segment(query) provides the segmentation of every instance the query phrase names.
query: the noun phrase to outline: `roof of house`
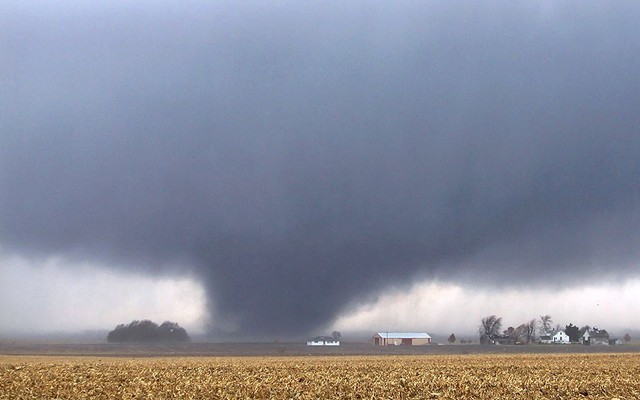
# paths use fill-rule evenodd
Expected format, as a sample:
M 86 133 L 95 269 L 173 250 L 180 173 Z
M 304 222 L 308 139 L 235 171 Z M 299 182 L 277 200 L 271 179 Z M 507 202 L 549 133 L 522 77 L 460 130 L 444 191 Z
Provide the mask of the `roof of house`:
M 600 330 L 596 332 L 591 332 L 590 335 L 591 338 L 604 338 L 608 339 L 609 337 L 609 335 L 607 331 L 605 330 Z
M 422 332 L 378 332 L 377 335 L 385 339 L 429 339 L 432 337 L 426 333 Z

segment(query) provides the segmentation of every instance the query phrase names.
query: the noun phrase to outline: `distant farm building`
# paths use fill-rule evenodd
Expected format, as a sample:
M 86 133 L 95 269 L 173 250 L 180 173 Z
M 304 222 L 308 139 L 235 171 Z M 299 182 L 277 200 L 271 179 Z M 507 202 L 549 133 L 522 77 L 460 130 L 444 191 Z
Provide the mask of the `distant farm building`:
M 588 345 L 610 345 L 609 340 L 610 338 L 608 332 L 605 330 L 601 330 L 597 328 L 593 328 L 591 331 L 587 330 L 583 333 L 582 340 L 583 344 Z
M 339 346 L 341 342 L 337 339 L 333 337 L 327 336 L 320 336 L 308 341 L 307 340 L 307 345 L 310 346 Z
M 537 343 L 544 344 L 570 344 L 570 337 L 563 331 L 556 331 L 558 332 L 545 333 L 540 336 Z
M 570 337 L 563 331 L 559 331 L 553 335 L 552 338 L 552 343 L 563 344 L 570 344 Z
M 395 345 L 427 345 L 432 343 L 431 336 L 426 333 L 420 332 L 419 333 L 413 332 L 378 332 L 373 337 L 373 344 L 378 346 Z
M 548 334 L 544 334 L 539 337 L 539 343 L 542 344 L 551 344 L 552 342 L 552 336 Z

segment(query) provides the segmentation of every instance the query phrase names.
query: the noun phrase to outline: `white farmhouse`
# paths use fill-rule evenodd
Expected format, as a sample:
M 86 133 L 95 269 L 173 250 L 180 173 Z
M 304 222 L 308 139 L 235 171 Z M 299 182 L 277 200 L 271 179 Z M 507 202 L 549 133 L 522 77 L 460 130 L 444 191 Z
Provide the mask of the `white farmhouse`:
M 551 339 L 552 343 L 563 344 L 570 344 L 570 337 L 563 331 L 559 331 L 553 335 Z

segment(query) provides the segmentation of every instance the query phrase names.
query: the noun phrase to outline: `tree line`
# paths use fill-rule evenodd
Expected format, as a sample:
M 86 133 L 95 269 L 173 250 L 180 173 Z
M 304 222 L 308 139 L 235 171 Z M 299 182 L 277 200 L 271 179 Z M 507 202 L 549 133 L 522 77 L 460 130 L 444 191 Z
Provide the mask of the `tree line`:
M 186 330 L 174 322 L 167 321 L 159 325 L 149 320 L 144 320 L 140 321 L 136 320 L 128 324 L 121 324 L 116 326 L 116 328 L 108 333 L 107 338 L 107 342 L 182 342 L 191 340 Z
M 538 319 L 532 319 L 516 327 L 510 326 L 506 330 L 502 330 L 502 318 L 495 315 L 490 315 L 481 319 L 479 330 L 480 344 L 486 344 L 498 342 L 512 344 L 526 344 L 536 342 L 537 338 L 536 333 L 540 336 L 552 335 L 562 330 L 569 338 L 570 342 L 579 342 L 585 331 L 589 331 L 592 328 L 588 325 L 579 327 L 571 323 L 562 329 L 558 323 L 554 328 L 551 315 L 543 315 Z M 631 339 L 628 333 L 624 336 L 623 340 L 628 343 Z M 451 343 L 452 336 L 449 340 Z M 453 339 L 455 342 L 455 335 Z

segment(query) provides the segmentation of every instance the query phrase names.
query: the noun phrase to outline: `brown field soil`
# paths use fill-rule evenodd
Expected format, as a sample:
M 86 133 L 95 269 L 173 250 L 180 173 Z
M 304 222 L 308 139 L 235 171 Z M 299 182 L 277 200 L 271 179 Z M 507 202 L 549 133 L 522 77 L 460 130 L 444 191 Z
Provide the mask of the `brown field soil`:
M 153 399 L 328 399 L 332 398 L 371 399 L 634 399 L 640 398 L 640 357 L 637 353 L 575 354 L 480 354 L 458 355 L 404 355 L 245 357 L 91 357 L 0 355 L 0 399 L 80 399 L 84 398 Z

